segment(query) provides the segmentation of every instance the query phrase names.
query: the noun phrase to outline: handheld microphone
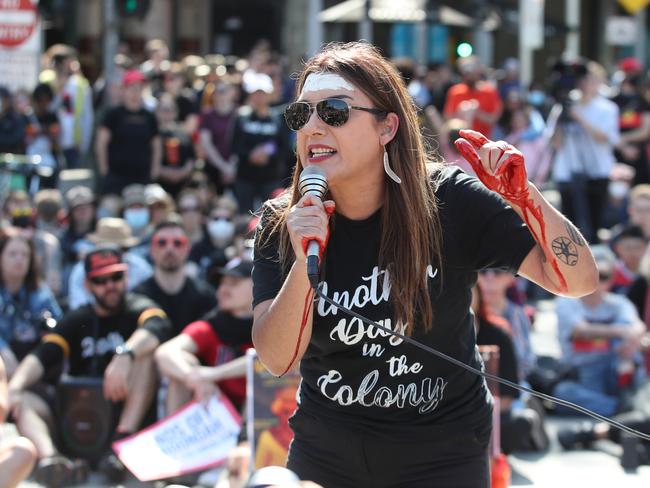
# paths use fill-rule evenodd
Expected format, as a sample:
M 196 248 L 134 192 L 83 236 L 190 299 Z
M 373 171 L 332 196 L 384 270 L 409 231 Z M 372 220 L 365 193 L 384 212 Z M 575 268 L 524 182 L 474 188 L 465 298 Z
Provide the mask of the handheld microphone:
M 324 171 L 319 166 L 307 166 L 301 173 L 299 179 L 299 190 L 302 196 L 309 195 L 315 196 L 322 200 L 327 190 L 327 181 Z M 320 243 L 315 239 L 311 239 L 307 246 L 307 273 L 312 287 L 317 287 L 320 263 Z

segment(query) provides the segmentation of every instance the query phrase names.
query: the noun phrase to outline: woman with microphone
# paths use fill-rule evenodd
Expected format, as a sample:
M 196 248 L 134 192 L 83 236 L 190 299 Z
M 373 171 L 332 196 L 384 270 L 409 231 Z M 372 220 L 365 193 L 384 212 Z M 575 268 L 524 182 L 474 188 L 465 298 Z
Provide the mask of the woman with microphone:
M 317 240 L 322 250 L 318 290 L 338 304 L 480 370 L 470 307 L 471 291 L 480 269 L 497 266 L 520 274 L 555 293 L 579 297 L 594 290 L 598 277 L 591 253 L 576 228 L 554 209 L 527 180 L 521 153 L 505 143 L 490 141 L 477 132 L 465 131 L 457 144 L 482 181 L 468 176 L 458 169 L 431 162 L 424 146 L 413 103 L 395 67 L 368 43 L 330 44 L 308 61 L 297 81 L 297 100 L 286 108 L 285 118 L 289 128 L 297 132 L 297 160 L 292 183 L 286 194 L 265 203 L 257 232 L 255 252 L 253 340 L 261 361 L 273 373 L 280 376 L 299 363 L 302 377 L 297 410 L 289 421 L 294 433 L 287 466 L 300 476 L 328 487 L 429 487 L 434 486 L 489 487 L 488 443 L 491 429 L 491 398 L 482 378 L 364 322 L 320 298 L 313 300 L 305 257 L 308 242 Z M 302 197 L 299 190 L 301 172 L 309 166 L 319 166 L 329 186 L 323 201 L 309 191 Z

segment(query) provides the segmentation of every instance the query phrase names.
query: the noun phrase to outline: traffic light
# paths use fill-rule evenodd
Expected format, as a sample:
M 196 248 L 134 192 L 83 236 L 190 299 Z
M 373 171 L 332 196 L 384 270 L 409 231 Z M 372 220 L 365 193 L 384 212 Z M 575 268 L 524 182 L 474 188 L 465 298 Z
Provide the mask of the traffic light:
M 457 45 L 456 52 L 458 56 L 458 57 L 463 58 L 471 56 L 473 52 L 473 47 L 470 43 L 466 42 L 461 42 Z
M 146 17 L 150 6 L 150 0 L 119 0 L 117 3 L 120 16 L 125 17 L 136 17 L 142 20 Z

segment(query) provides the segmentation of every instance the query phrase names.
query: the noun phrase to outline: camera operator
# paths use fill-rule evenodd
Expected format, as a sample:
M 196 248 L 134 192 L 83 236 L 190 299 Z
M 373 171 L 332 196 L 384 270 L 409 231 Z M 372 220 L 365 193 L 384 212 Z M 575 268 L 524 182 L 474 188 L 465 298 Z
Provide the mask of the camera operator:
M 606 201 L 610 173 L 615 163 L 613 149 L 620 142 L 619 123 L 619 110 L 617 105 L 600 94 L 600 90 L 606 78 L 606 73 L 601 66 L 593 62 L 588 62 L 583 66 L 578 64 L 569 66 L 563 74 L 565 80 L 574 77 L 576 89 L 569 92 L 565 100 L 559 100 L 549 117 L 557 120 L 553 137 L 553 145 L 555 149 L 552 176 L 558 187 L 561 196 L 563 213 L 578 226 L 585 237 L 591 242 L 598 242 L 597 232 L 601 225 Z

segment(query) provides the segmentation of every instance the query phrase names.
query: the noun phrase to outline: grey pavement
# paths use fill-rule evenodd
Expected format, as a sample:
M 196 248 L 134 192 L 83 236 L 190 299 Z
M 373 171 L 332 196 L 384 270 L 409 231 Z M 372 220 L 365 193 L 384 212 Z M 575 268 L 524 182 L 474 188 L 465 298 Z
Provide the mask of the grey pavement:
M 548 416 L 546 425 L 551 442 L 549 450 L 543 453 L 523 453 L 509 456 L 509 462 L 512 469 L 512 479 L 511 486 L 541 488 L 561 488 L 577 486 L 584 488 L 623 488 L 650 487 L 650 466 L 642 466 L 633 473 L 626 473 L 620 465 L 619 460 L 621 452 L 620 446 L 608 441 L 599 441 L 592 450 L 562 451 L 556 440 L 557 429 L 576 421 L 576 419 Z M 533 347 L 539 355 L 559 356 L 559 346 L 556 339 L 556 324 L 551 301 L 545 300 L 539 303 L 537 317 L 532 335 Z M 99 474 L 93 474 L 88 483 L 79 486 L 86 488 L 101 488 L 113 486 L 105 483 Z M 154 484 L 141 483 L 131 478 L 125 485 L 119 485 L 127 488 L 154 487 Z M 20 488 L 42 488 L 38 484 L 31 482 L 21 483 Z

